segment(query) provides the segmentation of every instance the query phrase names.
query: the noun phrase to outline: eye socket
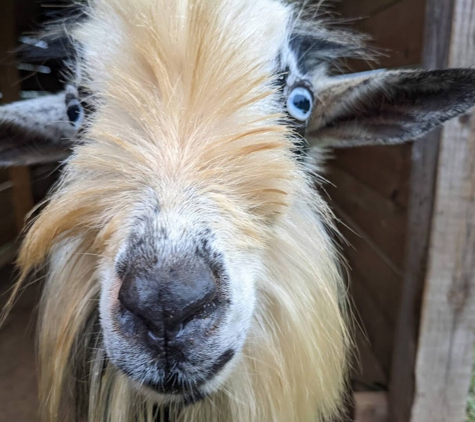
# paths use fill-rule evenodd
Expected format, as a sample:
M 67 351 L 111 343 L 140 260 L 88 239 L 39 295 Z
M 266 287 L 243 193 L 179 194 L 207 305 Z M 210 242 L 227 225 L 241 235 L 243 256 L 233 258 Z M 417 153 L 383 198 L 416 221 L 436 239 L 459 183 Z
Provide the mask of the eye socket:
M 67 114 L 70 124 L 77 129 L 80 127 L 84 119 L 84 110 L 78 99 L 75 98 L 70 100 L 67 104 Z
M 313 106 L 313 98 L 312 94 L 308 88 L 300 86 L 294 88 L 290 93 L 287 100 L 287 109 L 290 115 L 297 120 L 302 121 L 306 121 L 310 116 Z

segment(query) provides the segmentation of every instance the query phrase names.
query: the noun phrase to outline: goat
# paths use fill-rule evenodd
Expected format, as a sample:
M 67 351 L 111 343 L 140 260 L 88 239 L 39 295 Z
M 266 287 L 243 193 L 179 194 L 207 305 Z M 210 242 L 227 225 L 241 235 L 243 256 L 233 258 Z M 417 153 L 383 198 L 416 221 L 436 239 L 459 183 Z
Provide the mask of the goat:
M 366 56 L 365 37 L 330 27 L 292 4 L 271 0 L 95 0 L 84 6 L 83 17 L 66 29 L 76 54 L 71 80 L 66 92 L 0 107 L 0 164 L 4 166 L 43 162 L 69 154 L 60 181 L 26 235 L 19 257 L 20 280 L 4 313 L 4 319 L 27 275 L 46 264 L 47 277 L 40 308 L 39 335 L 40 397 L 43 421 L 82 421 L 307 422 L 330 420 L 342 413 L 350 342 L 342 263 L 333 241 L 333 214 L 314 186 L 326 148 L 384 143 L 393 144 L 415 139 L 447 120 L 467 111 L 475 102 L 475 71 L 471 69 L 382 71 L 342 76 L 336 74 L 331 62 L 344 58 Z

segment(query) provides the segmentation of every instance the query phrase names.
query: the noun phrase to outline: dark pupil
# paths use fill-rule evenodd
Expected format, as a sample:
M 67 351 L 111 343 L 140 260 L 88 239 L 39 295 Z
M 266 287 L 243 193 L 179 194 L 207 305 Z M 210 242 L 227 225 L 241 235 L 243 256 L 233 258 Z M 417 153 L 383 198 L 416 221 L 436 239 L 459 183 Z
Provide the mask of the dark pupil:
M 295 94 L 293 98 L 293 104 L 294 104 L 296 108 L 300 109 L 305 115 L 309 110 L 310 112 L 311 104 L 309 98 L 301 94 Z
M 73 123 L 77 122 L 78 118 L 79 120 L 80 113 L 80 109 L 79 105 L 73 105 L 67 109 L 67 114 L 70 122 Z

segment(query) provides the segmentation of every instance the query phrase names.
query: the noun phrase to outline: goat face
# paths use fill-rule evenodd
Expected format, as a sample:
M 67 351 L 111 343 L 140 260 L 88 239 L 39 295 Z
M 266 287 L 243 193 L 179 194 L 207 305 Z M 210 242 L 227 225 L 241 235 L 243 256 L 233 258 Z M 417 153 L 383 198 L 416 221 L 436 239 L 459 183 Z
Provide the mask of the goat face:
M 72 31 L 79 55 L 79 89 L 27 103 L 24 118 L 18 104 L 0 110 L 0 165 L 33 163 L 39 150 L 51 158 L 69 147 L 60 141 L 78 134 L 80 141 L 65 167 L 61 182 L 27 236 L 19 258 L 23 276 L 50 256 L 40 327 L 41 390 L 46 420 L 146 420 L 154 420 L 153 407 L 177 402 L 177 421 L 313 421 L 333 418 L 342 407 L 348 340 L 342 302 L 342 281 L 336 252 L 325 228 L 331 224 L 331 213 L 316 191 L 307 168 L 307 150 L 295 133 L 304 134 L 318 162 L 323 158 L 321 148 L 407 141 L 468 110 L 475 102 L 475 71 L 464 69 L 437 71 L 394 71 L 334 77 L 328 64 L 337 59 L 363 55 L 362 38 L 341 31 L 325 29 L 322 23 L 310 21 L 290 6 L 274 0 L 94 0 L 84 22 Z M 88 387 L 69 388 L 71 383 L 89 379 Z M 204 399 L 194 407 L 180 405 Z M 79 106 L 90 101 L 83 114 Z M 86 92 L 91 99 L 75 98 Z M 83 115 L 86 123 L 77 131 Z
M 265 9 L 265 5 L 248 7 L 253 13 L 230 7 L 203 31 L 197 23 L 216 13 L 213 2 L 191 2 L 189 8 L 177 22 L 164 22 L 167 16 L 178 16 L 180 6 L 170 4 L 168 12 L 157 13 L 153 2 L 145 2 L 139 7 L 133 2 L 123 2 L 129 16 L 125 20 L 122 11 L 106 2 L 99 2 L 95 16 L 78 29 L 74 35 L 84 44 L 84 79 L 98 99 L 83 141 L 69 161 L 61 202 L 70 198 L 72 207 L 86 210 L 85 225 L 78 218 L 73 225 L 92 235 L 99 259 L 97 264 L 101 289 L 99 311 L 104 345 L 108 359 L 140 387 L 159 394 L 163 401 L 193 401 L 216 390 L 240 356 L 253 316 L 256 299 L 256 287 L 262 268 L 262 254 L 274 226 L 286 209 L 289 199 L 301 185 L 307 188 L 307 178 L 292 154 L 293 145 L 286 127 L 280 123 L 280 102 L 275 87 L 277 75 L 275 63 L 286 33 L 287 8 L 272 3 L 275 20 L 269 28 L 269 41 L 258 45 L 254 41 L 258 33 L 256 7 Z M 250 21 L 230 29 L 223 38 L 224 26 L 233 13 L 243 21 L 248 12 Z M 96 42 L 99 33 L 111 50 L 103 52 Z M 122 20 L 123 29 L 112 28 L 113 16 Z M 90 229 L 99 221 L 103 222 L 98 232 Z M 111 72 L 115 64 L 124 60 L 124 66 Z M 146 25 L 139 23 L 144 14 L 150 17 Z M 216 62 L 216 51 L 223 62 Z M 117 31 L 122 41 L 117 45 Z M 213 82 L 212 75 L 222 79 Z

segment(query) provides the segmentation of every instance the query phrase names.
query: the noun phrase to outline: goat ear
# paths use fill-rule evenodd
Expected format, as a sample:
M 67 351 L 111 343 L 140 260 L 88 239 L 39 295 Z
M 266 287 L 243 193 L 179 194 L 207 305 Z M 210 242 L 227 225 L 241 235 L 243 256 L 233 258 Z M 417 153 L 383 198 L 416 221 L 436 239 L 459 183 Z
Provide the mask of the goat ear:
M 0 167 L 19 165 L 27 165 L 57 161 L 67 156 L 70 148 L 73 144 L 78 131 L 78 118 L 81 111 L 78 100 L 73 100 L 71 104 L 67 106 L 67 92 L 13 103 L 0 107 Z
M 311 146 L 347 147 L 377 144 L 397 144 L 418 138 L 442 123 L 465 112 L 475 104 L 475 70 L 467 69 L 450 69 L 446 70 L 420 71 L 389 71 L 371 72 L 332 78 L 330 82 L 315 92 L 315 106 L 309 121 L 306 137 Z

